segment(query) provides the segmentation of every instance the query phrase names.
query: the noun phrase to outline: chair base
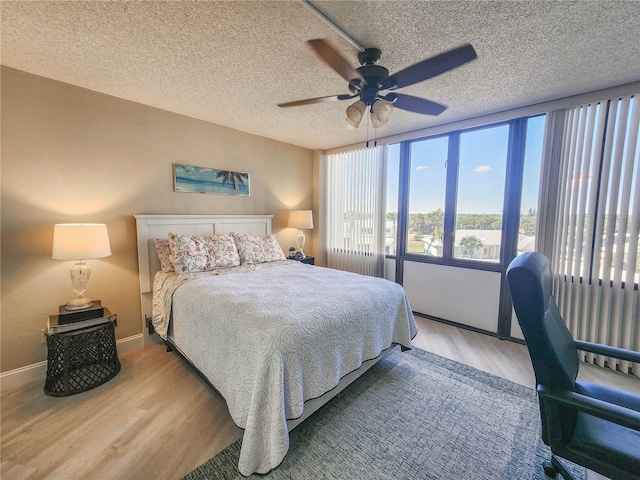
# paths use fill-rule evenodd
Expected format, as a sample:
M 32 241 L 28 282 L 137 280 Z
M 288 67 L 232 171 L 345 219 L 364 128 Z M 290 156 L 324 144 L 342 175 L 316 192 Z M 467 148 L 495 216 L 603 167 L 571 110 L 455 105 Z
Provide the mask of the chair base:
M 559 473 L 564 480 L 576 480 L 564 467 L 560 462 L 555 455 L 552 455 L 550 461 L 546 461 L 543 463 L 543 467 L 546 478 L 551 479 L 555 479 Z

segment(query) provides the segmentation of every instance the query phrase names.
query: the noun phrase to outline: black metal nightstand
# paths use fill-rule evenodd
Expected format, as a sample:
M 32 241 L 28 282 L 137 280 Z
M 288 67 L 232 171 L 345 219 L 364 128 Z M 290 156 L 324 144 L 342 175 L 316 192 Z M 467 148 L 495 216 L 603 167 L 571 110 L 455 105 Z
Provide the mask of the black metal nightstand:
M 67 396 L 86 391 L 102 384 L 113 378 L 120 371 L 121 365 L 119 361 L 116 345 L 115 330 L 117 316 L 105 310 L 104 316 L 94 320 L 95 325 L 87 326 L 85 322 L 77 322 L 77 325 L 71 324 L 66 325 L 67 330 L 49 333 L 45 333 L 47 342 L 48 354 L 47 374 L 44 389 L 45 394 L 52 396 Z

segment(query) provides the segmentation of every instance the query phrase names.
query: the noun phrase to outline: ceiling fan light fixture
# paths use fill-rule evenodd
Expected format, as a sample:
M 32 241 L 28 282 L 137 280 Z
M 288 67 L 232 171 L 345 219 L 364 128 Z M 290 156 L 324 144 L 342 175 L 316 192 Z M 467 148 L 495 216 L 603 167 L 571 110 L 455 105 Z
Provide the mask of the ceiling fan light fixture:
M 373 128 L 377 128 L 387 123 L 390 117 L 393 110 L 393 106 L 391 102 L 384 100 L 379 99 L 374 102 L 371 111 L 371 120 Z
M 353 104 L 346 108 L 346 121 L 354 127 L 358 128 L 364 117 L 367 107 L 365 103 L 360 99 Z

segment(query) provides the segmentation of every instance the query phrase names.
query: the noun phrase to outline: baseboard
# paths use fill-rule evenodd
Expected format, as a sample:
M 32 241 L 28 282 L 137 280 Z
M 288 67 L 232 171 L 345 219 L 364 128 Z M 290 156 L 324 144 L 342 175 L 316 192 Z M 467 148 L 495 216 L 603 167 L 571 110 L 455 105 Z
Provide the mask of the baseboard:
M 144 346 L 144 335 L 141 333 L 136 335 L 131 336 L 118 340 L 117 341 L 117 349 L 119 354 L 145 347 Z
M 0 374 L 0 391 L 4 391 L 8 389 L 21 386 L 36 381 L 44 382 L 46 377 L 47 361 L 43 361 L 37 363 L 5 372 Z M 144 347 L 144 338 L 142 333 L 121 339 L 116 342 L 118 354 L 123 354 L 123 353 Z
M 5 372 L 0 374 L 0 391 L 3 392 L 8 389 L 21 386 L 33 382 L 39 381 L 44 382 L 46 377 L 47 361 L 43 361 L 37 363 Z

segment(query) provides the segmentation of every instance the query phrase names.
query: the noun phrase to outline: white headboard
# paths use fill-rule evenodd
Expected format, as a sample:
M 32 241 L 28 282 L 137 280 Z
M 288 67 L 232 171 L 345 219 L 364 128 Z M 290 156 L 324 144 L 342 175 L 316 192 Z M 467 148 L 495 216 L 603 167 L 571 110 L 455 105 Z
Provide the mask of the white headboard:
M 152 317 L 151 295 L 154 275 L 160 270 L 160 263 L 155 250 L 153 239 L 158 238 L 166 239 L 168 233 L 193 234 L 203 235 L 226 234 L 232 232 L 265 235 L 272 233 L 272 221 L 273 215 L 134 215 L 136 220 L 139 274 L 143 322 L 143 330 L 145 334 L 145 345 L 151 343 L 144 327 L 146 324 L 145 317 Z

